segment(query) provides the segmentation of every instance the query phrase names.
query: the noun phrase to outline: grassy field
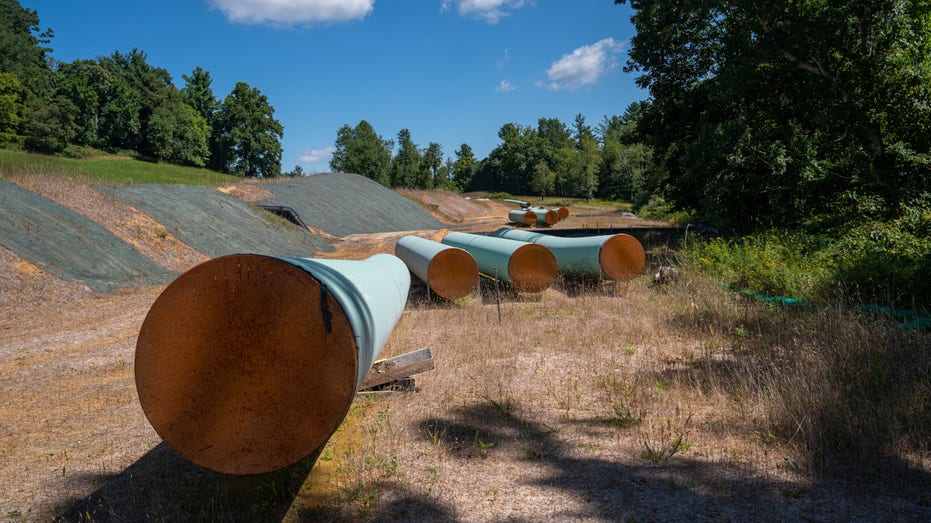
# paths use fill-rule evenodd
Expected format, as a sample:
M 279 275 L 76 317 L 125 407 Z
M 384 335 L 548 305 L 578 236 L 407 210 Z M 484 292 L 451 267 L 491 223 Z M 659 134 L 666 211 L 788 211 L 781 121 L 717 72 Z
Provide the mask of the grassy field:
M 7 149 L 0 149 L 0 167 L 5 176 L 19 176 L 43 173 L 52 173 L 98 184 L 121 184 L 144 183 L 173 184 L 212 186 L 234 183 L 242 179 L 205 169 L 155 163 L 137 160 L 125 156 L 107 155 L 85 159 L 75 159 L 37 154 Z

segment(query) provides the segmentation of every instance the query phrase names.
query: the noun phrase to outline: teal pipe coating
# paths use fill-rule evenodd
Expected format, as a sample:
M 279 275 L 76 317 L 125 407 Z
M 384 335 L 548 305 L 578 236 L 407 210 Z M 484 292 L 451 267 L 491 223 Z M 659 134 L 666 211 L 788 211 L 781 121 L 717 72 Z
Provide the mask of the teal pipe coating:
M 520 210 L 511 210 L 508 215 L 509 222 L 529 226 L 535 224 L 538 218 L 536 213 L 529 210 L 524 209 Z
M 558 221 L 561 221 L 569 217 L 569 210 L 566 206 L 561 206 L 553 209 L 552 210 L 557 213 Z M 526 208 L 533 210 L 541 209 L 546 211 L 546 208 L 535 206 L 530 205 Z
M 376 360 L 402 313 L 407 302 L 410 283 L 410 272 L 402 259 L 388 254 L 377 254 L 363 261 L 351 260 L 299 258 L 279 258 L 305 270 L 317 279 L 334 295 L 346 314 L 356 338 L 359 357 L 359 367 L 356 387 L 360 385 Z
M 568 275 L 598 276 L 615 281 L 628 281 L 642 272 L 645 262 L 645 254 L 639 241 L 629 235 L 623 234 L 568 238 L 504 227 L 494 232 L 492 236 L 544 245 L 552 251 L 557 260 L 560 273 Z
M 450 232 L 442 240 L 443 244 L 463 249 L 469 252 L 475 259 L 481 272 L 486 275 L 511 283 L 519 292 L 541 292 L 550 287 L 558 276 L 556 259 L 551 251 L 545 246 L 502 238 L 457 232 Z
M 409 270 L 432 289 L 434 293 L 446 299 L 455 300 L 468 295 L 478 283 L 479 273 L 478 265 L 470 253 L 462 249 L 446 245 L 416 236 L 404 236 L 398 240 L 394 252 L 407 266 Z
M 536 214 L 538 225 L 544 225 L 549 226 L 553 225 L 559 221 L 559 216 L 557 212 L 549 209 L 538 207 L 529 207 L 528 210 Z

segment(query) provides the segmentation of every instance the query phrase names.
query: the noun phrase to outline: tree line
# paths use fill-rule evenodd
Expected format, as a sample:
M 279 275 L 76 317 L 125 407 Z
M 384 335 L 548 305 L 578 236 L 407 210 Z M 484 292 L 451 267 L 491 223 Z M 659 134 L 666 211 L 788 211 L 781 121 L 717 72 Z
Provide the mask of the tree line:
M 621 116 L 607 116 L 593 129 L 582 114 L 577 115 L 571 128 L 556 118 L 539 118 L 536 127 L 510 123 L 503 125 L 497 134 L 501 141 L 484 159 L 477 159 L 471 147 L 465 142 L 454 152 L 455 158 L 444 159 L 441 145 L 432 141 L 424 149 L 415 144 L 408 129 L 402 129 L 397 136 L 397 143 L 378 134 L 368 121 L 362 120 L 354 128 L 346 124 L 338 131 L 330 168 L 335 171 L 361 174 L 390 187 L 441 188 L 468 191 L 506 192 L 510 194 L 591 198 L 597 197 L 645 203 L 651 194 L 648 172 L 651 161 L 651 149 L 636 140 L 635 127 L 645 102 L 636 102 Z
M 15 143 L 30 151 L 46 153 L 62 153 L 79 146 L 114 152 L 129 151 L 156 161 L 209 168 L 229 174 L 252 177 L 271 177 L 280 175 L 283 128 L 266 96 L 244 82 L 239 82 L 223 100 L 217 99 L 212 90 L 210 73 L 198 67 L 189 75 L 182 75 L 185 87 L 177 88 L 167 70 L 149 64 L 145 53 L 135 48 L 127 53 L 115 52 L 109 56 L 59 63 L 51 58 L 49 44 L 54 35 L 52 30 L 40 31 L 38 14 L 33 10 L 24 8 L 15 0 L 0 0 L 0 142 Z
M 677 206 L 709 222 L 748 228 L 828 226 L 844 223 L 856 216 L 884 220 L 893 219 L 906 208 L 927 210 L 931 202 L 931 3 L 923 0 L 762 2 L 747 0 L 669 1 L 630 0 L 636 34 L 632 39 L 627 70 L 640 73 L 636 83 L 649 90 L 650 98 L 638 126 L 639 139 L 653 149 L 653 186 Z
M 389 187 L 451 188 L 531 195 L 621 199 L 636 205 L 663 201 L 706 223 L 745 230 L 775 227 L 838 226 L 854 215 L 888 221 L 914 209 L 922 224 L 931 194 L 931 2 L 915 0 L 768 3 L 714 0 L 708 2 L 631 0 L 635 30 L 626 70 L 639 73 L 637 83 L 649 92 L 649 99 L 629 105 L 621 116 L 606 116 L 594 127 L 579 114 L 570 126 L 554 118 L 540 118 L 534 126 L 507 122 L 498 129 L 499 144 L 481 160 L 465 142 L 447 159 L 438 142 L 419 147 L 405 128 L 393 139 L 382 138 L 366 120 L 338 129 L 330 169 L 365 175 Z M 240 81 L 222 101 L 213 96 L 210 73 L 197 67 L 178 90 L 166 70 L 150 65 L 141 50 L 61 64 L 50 59 L 52 30 L 40 32 L 38 15 L 15 0 L 0 0 L 0 142 L 15 142 L 30 150 L 57 153 L 74 146 L 133 151 L 153 160 L 207 167 L 231 174 L 268 177 L 280 175 L 282 127 L 262 92 Z

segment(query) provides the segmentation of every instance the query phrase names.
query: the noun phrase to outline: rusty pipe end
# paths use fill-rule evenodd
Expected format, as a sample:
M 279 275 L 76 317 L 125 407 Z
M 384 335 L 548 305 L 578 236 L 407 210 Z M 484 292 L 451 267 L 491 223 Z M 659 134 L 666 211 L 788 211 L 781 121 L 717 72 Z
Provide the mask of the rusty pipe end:
M 478 282 L 479 276 L 478 264 L 472 255 L 463 249 L 455 248 L 448 248 L 440 251 L 431 259 L 427 271 L 429 287 L 438 295 L 449 300 L 455 300 L 466 296 L 474 289 Z
M 541 245 L 528 243 L 518 248 L 511 254 L 508 265 L 508 276 L 511 282 L 519 292 L 535 293 L 542 292 L 551 286 L 558 276 L 557 261 L 550 249 Z
M 645 265 L 645 253 L 641 243 L 631 235 L 621 233 L 610 236 L 603 244 L 599 252 L 599 261 L 604 276 L 608 279 L 622 282 L 631 280 L 641 273 Z
M 206 261 L 181 275 L 160 294 L 145 318 L 136 344 L 135 379 L 141 407 L 153 427 L 171 449 L 197 465 L 222 473 L 251 474 L 268 472 L 292 465 L 324 444 L 343 420 L 354 396 L 359 354 L 351 325 L 338 302 L 308 272 L 276 258 L 242 253 Z

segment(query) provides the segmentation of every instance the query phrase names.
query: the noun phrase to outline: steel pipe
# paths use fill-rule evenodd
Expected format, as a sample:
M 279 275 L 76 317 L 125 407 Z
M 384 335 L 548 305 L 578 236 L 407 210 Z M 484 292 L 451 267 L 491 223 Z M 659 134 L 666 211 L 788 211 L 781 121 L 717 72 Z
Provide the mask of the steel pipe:
M 140 404 L 152 426 L 170 448 L 193 463 L 221 473 L 248 474 L 268 472 L 294 464 L 323 445 L 341 423 L 359 386 L 396 324 L 406 304 L 411 275 L 401 259 L 383 253 L 362 261 L 282 258 L 240 253 L 207 261 L 187 271 L 166 287 L 151 307 L 140 330 L 135 353 L 135 378 Z
M 441 297 L 451 300 L 462 298 L 472 292 L 478 282 L 479 268 L 473 256 L 467 251 L 415 236 L 404 236 L 398 240 L 395 249 L 395 255 L 403 261 L 411 272 L 428 285 L 431 290 Z
M 508 239 L 457 232 L 450 232 L 442 240 L 443 244 L 463 249 L 469 252 L 475 259 L 481 272 L 486 275 L 496 277 L 500 280 L 509 282 L 520 292 L 534 293 L 544 291 L 554 283 L 557 276 L 557 262 L 552 252 L 545 246 Z
M 508 213 L 508 218 L 511 223 L 521 224 L 523 225 L 530 226 L 536 223 L 538 218 L 535 212 L 528 210 L 513 210 Z
M 606 279 L 617 281 L 629 281 L 641 273 L 645 264 L 645 254 L 642 246 L 636 238 L 626 234 L 621 234 L 581 237 L 561 237 L 509 228 L 501 228 L 494 232 L 492 236 L 542 245 L 550 249 L 557 260 L 560 274 L 600 276 Z
M 569 217 L 569 211 L 568 207 L 561 206 L 551 210 L 557 213 L 558 221 L 561 221 Z M 545 208 L 536 206 L 528 206 L 528 208 L 532 210 L 537 209 L 541 209 L 546 210 Z
M 528 210 L 535 213 L 538 225 L 544 225 L 549 226 L 553 225 L 559 221 L 559 216 L 557 212 L 552 210 L 540 207 L 529 207 Z

